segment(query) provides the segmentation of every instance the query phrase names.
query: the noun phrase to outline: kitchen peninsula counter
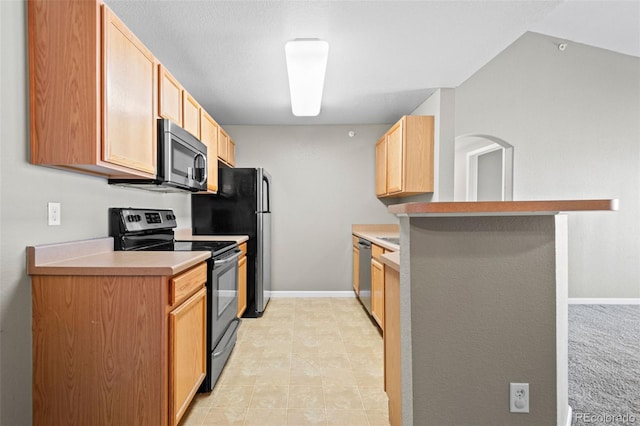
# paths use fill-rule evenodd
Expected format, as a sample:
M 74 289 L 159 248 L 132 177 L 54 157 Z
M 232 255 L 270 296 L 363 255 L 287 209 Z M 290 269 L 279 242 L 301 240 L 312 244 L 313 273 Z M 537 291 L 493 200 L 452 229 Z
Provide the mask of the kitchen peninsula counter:
M 102 238 L 54 244 L 27 247 L 27 274 L 32 275 L 100 275 L 143 276 L 173 276 L 192 267 L 208 259 L 212 254 L 208 251 L 187 251 L 183 252 L 163 251 L 114 251 L 113 237 Z
M 545 201 L 455 202 L 409 203 L 389 206 L 388 210 L 399 217 L 401 249 L 398 297 L 399 323 L 395 332 L 400 334 L 400 367 L 396 383 L 401 389 L 400 401 L 390 399 L 391 426 L 413 424 L 427 418 L 431 424 L 519 425 L 530 424 L 565 425 L 570 413 L 568 402 L 568 214 L 617 210 L 617 200 L 553 200 Z M 509 383 L 529 383 L 529 413 L 511 413 L 509 407 Z

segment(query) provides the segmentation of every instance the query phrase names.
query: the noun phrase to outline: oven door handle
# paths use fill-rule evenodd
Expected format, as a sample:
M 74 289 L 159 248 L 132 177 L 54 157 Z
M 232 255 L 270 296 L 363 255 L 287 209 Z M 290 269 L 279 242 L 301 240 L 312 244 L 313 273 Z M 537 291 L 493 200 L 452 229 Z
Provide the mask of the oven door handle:
M 240 256 L 242 252 L 241 250 L 237 249 L 232 252 L 234 253 L 230 255 L 221 259 L 215 258 L 214 257 L 214 262 L 216 266 L 221 266 L 232 262 L 236 262 Z
M 219 351 L 213 353 L 213 358 L 219 357 L 222 353 L 223 355 L 231 343 L 235 344 L 235 341 L 232 339 L 228 339 L 226 343 L 223 348 Z M 228 327 L 228 331 L 232 327 L 237 328 L 239 325 L 240 319 L 236 317 L 232 321 Z M 233 334 L 234 330 L 231 334 Z M 225 335 L 227 334 L 229 333 L 225 333 Z

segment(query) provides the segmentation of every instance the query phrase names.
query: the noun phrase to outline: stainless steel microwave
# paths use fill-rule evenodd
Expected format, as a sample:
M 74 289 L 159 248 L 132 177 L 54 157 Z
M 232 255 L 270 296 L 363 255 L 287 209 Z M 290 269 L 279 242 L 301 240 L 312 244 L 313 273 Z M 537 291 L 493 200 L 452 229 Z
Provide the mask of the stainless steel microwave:
M 189 191 L 205 191 L 207 187 L 207 148 L 202 142 L 178 125 L 167 119 L 158 119 L 157 173 L 155 179 L 109 179 L 110 184 L 129 186 L 164 192 Z

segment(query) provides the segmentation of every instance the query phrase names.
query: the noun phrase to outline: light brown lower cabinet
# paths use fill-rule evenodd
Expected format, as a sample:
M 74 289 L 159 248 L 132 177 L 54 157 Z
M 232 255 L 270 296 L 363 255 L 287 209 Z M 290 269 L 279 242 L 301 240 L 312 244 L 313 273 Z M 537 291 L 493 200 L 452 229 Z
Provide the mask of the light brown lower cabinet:
M 199 386 L 203 382 L 206 372 L 206 288 L 201 288 L 198 292 L 169 314 L 170 373 L 169 377 L 170 385 L 170 416 L 171 424 L 177 424 L 185 413 Z
M 241 317 L 246 309 L 247 305 L 247 260 L 246 255 L 243 254 L 239 261 L 238 266 L 238 317 Z
M 32 275 L 33 426 L 96 425 L 142 425 L 155 426 L 176 425 L 204 378 L 206 347 L 206 290 L 207 268 L 204 262 L 177 276 Z
M 371 262 L 371 314 L 384 334 L 384 320 L 385 308 L 384 304 L 385 272 L 385 267 L 381 262 L 381 255 L 385 253 L 385 249 L 382 247 L 372 243 L 371 248 L 371 253 L 372 257 Z
M 360 294 L 360 281 L 359 277 L 360 273 L 360 254 L 358 244 L 358 238 L 354 236 L 352 237 L 353 243 L 352 247 L 353 253 L 353 273 L 352 282 L 354 291 L 358 297 Z
M 402 417 L 401 372 L 400 361 L 401 351 L 400 328 L 400 281 L 399 272 L 393 268 L 386 266 L 385 271 L 384 304 L 385 308 L 384 321 L 384 379 L 385 390 L 388 397 L 389 421 L 391 426 L 400 426 L 402 423 Z
M 384 317 L 385 313 L 384 298 L 385 279 L 384 272 L 385 266 L 376 259 L 371 259 L 371 315 L 378 324 L 384 333 Z

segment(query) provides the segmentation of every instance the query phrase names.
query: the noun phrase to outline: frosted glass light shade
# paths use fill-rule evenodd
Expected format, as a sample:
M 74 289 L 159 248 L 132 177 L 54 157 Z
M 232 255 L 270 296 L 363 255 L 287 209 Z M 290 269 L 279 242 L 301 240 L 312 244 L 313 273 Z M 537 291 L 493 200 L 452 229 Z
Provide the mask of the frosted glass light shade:
M 292 111 L 295 116 L 317 116 L 320 112 L 329 45 L 326 41 L 313 39 L 298 39 L 286 43 L 285 50 L 291 100 Z

